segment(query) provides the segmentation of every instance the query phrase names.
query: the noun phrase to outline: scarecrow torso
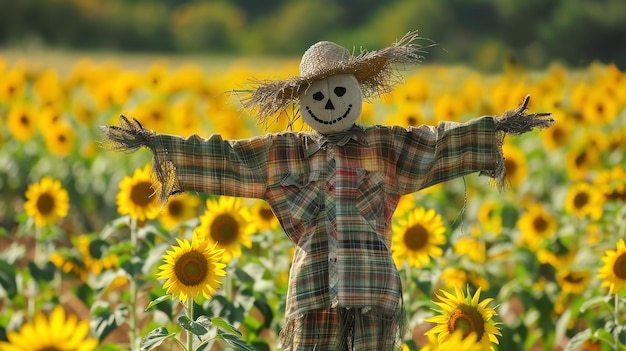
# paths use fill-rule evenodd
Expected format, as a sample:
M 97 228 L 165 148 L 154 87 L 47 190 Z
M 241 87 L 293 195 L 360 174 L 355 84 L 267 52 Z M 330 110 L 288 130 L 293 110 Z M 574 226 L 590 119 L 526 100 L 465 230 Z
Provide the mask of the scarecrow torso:
M 400 196 L 390 191 L 393 180 L 388 171 L 392 165 L 385 162 L 395 157 L 385 157 L 384 153 L 393 152 L 391 145 L 365 144 L 354 139 L 342 146 L 331 143 L 326 143 L 318 147 L 311 135 L 301 134 L 298 139 L 277 140 L 270 156 L 268 178 L 267 200 L 274 211 L 287 235 L 297 246 L 290 277 L 290 286 L 287 303 L 289 312 L 296 313 L 311 309 L 335 307 L 377 307 L 387 311 L 395 311 L 400 297 L 400 279 L 390 254 L 391 236 L 390 220 Z M 310 145 L 316 152 L 290 144 L 296 140 L 301 145 Z M 298 154 L 285 157 L 284 150 L 301 150 Z

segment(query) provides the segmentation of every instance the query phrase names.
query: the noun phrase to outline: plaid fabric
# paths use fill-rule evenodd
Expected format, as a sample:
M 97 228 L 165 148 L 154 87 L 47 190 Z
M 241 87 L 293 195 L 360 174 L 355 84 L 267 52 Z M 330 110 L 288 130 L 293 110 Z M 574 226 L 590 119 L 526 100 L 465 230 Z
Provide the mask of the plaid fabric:
M 397 342 L 395 317 L 390 315 L 382 316 L 371 310 L 357 309 L 333 309 L 308 311 L 298 319 L 288 320 L 281 333 L 281 351 L 346 351 L 350 350 L 391 351 L 399 348 L 400 344 Z
M 343 146 L 330 142 L 317 132 L 285 132 L 240 140 L 223 140 L 218 134 L 206 139 L 194 135 L 186 139 L 168 135 L 157 135 L 155 142 L 155 159 L 175 165 L 177 191 L 195 191 L 213 194 L 266 199 L 286 233 L 296 246 L 290 277 L 286 311 L 288 319 L 311 310 L 328 309 L 332 307 L 369 308 L 396 313 L 401 297 L 400 279 L 390 253 L 392 215 L 401 196 L 444 181 L 478 171 L 485 171 L 494 177 L 502 161 L 499 138 L 493 117 L 482 117 L 466 123 L 442 122 L 435 127 L 426 126 L 411 128 L 377 126 L 366 128 L 356 128 L 354 136 Z

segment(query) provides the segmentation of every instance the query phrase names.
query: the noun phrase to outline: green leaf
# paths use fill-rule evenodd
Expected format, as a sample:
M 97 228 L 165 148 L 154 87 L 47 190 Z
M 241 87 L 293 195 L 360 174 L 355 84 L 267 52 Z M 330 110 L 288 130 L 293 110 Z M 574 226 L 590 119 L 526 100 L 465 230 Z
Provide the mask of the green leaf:
M 236 335 L 228 333 L 222 333 L 217 335 L 217 337 L 221 338 L 236 349 L 236 350 L 243 351 L 255 351 L 252 347 L 248 345 Z
M 610 295 L 607 295 L 603 296 L 596 296 L 592 298 L 591 298 L 581 305 L 580 309 L 580 313 L 584 313 L 587 309 L 591 307 L 602 303 L 607 304 L 611 297 Z
M 162 302 L 169 300 L 173 298 L 172 295 L 167 294 L 169 295 L 164 295 L 157 298 L 151 301 L 145 309 L 145 311 L 149 310 L 151 308 L 156 305 L 157 305 Z
M 598 329 L 594 332 L 592 337 L 595 339 L 599 340 L 604 343 L 608 345 L 614 345 L 615 343 L 615 339 L 614 335 L 610 333 L 607 329 L 603 328 L 599 328 L 601 329 Z
M 223 319 L 219 317 L 214 317 L 210 319 L 211 323 L 226 332 L 237 335 L 242 336 L 242 333 L 233 326 Z
M 178 318 L 178 322 L 185 330 L 189 331 L 195 335 L 200 336 L 204 335 L 209 332 L 208 331 L 203 325 L 190 319 L 189 317 L 185 316 L 181 316 Z
M 0 285 L 6 292 L 9 298 L 12 299 L 17 295 L 16 272 L 14 266 L 9 264 L 3 260 L 0 260 Z
M 111 332 L 124 323 L 128 314 L 128 309 L 126 305 L 121 304 L 116 307 L 114 311 L 111 310 L 108 303 L 100 301 L 92 307 L 91 316 L 90 327 L 92 331 L 98 338 L 100 342 L 107 337 Z
M 271 324 L 274 317 L 274 313 L 271 306 L 264 300 L 258 299 L 257 298 L 254 302 L 254 306 L 262 313 L 264 319 L 263 322 L 263 326 L 264 328 L 268 328 Z
M 409 349 L 411 351 L 415 351 L 419 350 L 419 349 L 415 341 L 413 340 L 406 340 L 405 343 Z
M 109 236 L 115 232 L 120 229 L 128 226 L 130 220 L 129 216 L 123 216 L 108 222 L 100 233 L 100 237 L 103 239 L 107 239 Z
M 155 329 L 150 332 L 141 340 L 140 349 L 142 351 L 148 351 L 153 349 L 161 345 L 165 340 L 175 336 L 177 333 L 169 333 L 165 327 L 160 327 Z
M 104 270 L 100 275 L 95 285 L 94 291 L 97 297 L 105 292 L 117 277 L 126 277 L 126 273 L 122 270 L 118 270 L 114 271 L 110 270 Z
M 97 259 L 101 258 L 106 257 L 110 244 L 104 240 L 100 239 L 94 239 L 90 241 L 89 248 L 89 252 L 91 256 Z
M 162 257 L 165 252 L 171 245 L 167 243 L 160 243 L 150 249 L 149 253 L 144 262 L 142 269 L 143 274 L 150 275 L 155 266 L 161 262 Z
M 577 350 L 580 345 L 585 341 L 591 337 L 592 335 L 591 329 L 586 329 L 574 335 L 570 340 L 566 346 L 564 350 L 565 351 L 572 351 Z
M 44 267 L 40 268 L 38 265 L 31 261 L 32 262 L 28 262 L 28 268 L 31 275 L 36 281 L 41 282 L 50 282 L 54 278 L 54 274 L 56 270 L 56 266 L 49 261 L 45 263 Z
M 271 351 L 271 350 L 267 342 L 263 340 L 259 339 L 256 339 L 252 341 L 251 340 L 250 344 L 252 348 L 253 349 L 257 351 Z
M 123 270 L 127 272 L 130 277 L 136 277 L 133 279 L 135 279 L 140 276 L 142 269 L 143 263 L 140 258 L 136 257 L 131 257 L 130 260 L 125 261 L 120 264 L 122 265 L 120 265 Z

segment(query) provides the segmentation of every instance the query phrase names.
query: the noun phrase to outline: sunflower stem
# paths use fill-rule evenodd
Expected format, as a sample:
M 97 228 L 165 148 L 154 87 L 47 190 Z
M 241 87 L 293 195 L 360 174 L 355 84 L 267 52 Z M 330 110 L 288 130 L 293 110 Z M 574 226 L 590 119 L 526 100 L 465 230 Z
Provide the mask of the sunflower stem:
M 137 290 L 137 282 L 134 276 L 129 276 L 130 293 L 130 299 L 129 303 L 130 305 L 129 324 L 129 328 L 130 350 L 134 351 L 138 349 L 137 338 Z M 137 223 L 136 219 L 132 218 L 130 220 L 130 238 L 132 250 L 132 257 L 134 258 L 137 253 Z
M 187 299 L 187 314 L 188 318 L 192 321 L 194 320 L 193 314 L 194 304 L 194 299 L 188 296 Z M 191 331 L 187 330 L 186 332 L 187 336 L 187 350 L 189 351 L 193 351 L 193 334 Z
M 621 324 L 619 324 L 619 304 L 618 293 L 614 293 L 614 332 L 615 350 L 619 350 L 619 346 L 620 342 L 619 340 L 620 332 L 620 328 L 617 327 Z

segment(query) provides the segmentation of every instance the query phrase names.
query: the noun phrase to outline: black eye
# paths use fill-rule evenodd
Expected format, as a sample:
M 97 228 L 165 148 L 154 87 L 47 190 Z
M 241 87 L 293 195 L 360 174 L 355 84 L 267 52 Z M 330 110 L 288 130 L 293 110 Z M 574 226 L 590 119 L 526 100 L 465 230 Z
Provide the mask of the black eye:
M 346 88 L 342 87 L 337 87 L 334 89 L 334 93 L 339 97 L 342 97 L 346 92 Z
M 316 101 L 320 101 L 324 99 L 324 94 L 318 91 L 314 95 L 313 93 L 313 97 Z

